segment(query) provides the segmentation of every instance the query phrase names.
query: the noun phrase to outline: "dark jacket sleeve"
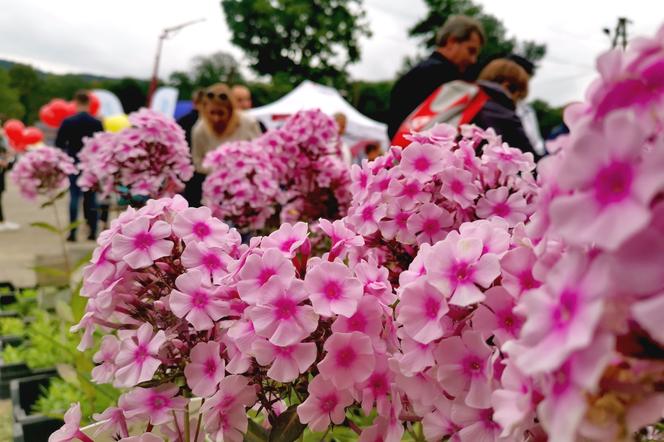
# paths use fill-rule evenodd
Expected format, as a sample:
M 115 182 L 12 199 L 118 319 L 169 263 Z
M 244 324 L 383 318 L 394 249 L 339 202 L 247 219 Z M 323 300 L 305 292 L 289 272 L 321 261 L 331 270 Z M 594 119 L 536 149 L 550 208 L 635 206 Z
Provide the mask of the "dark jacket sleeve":
M 503 107 L 490 101 L 485 106 L 475 117 L 471 122 L 481 128 L 486 129 L 490 127 L 494 129 L 498 135 L 501 135 L 503 141 L 508 143 L 512 147 L 518 148 L 524 152 L 530 152 L 537 157 L 535 152 L 523 128 L 521 121 L 514 111 Z
M 65 151 L 68 151 L 69 140 L 70 136 L 69 135 L 69 125 L 67 121 L 63 121 L 58 130 L 55 141 L 55 145 Z

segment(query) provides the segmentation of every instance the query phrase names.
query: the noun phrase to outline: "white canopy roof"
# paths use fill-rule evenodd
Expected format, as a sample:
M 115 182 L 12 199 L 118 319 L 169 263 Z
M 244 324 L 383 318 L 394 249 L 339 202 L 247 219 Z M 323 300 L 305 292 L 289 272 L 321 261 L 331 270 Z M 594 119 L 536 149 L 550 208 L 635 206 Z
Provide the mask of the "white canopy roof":
M 347 121 L 346 133 L 343 138 L 345 143 L 350 146 L 360 141 L 367 140 L 377 140 L 384 146 L 388 145 L 387 126 L 383 123 L 377 122 L 363 115 L 348 103 L 339 93 L 336 89 L 305 80 L 288 94 L 270 104 L 249 110 L 249 113 L 261 121 L 269 128 L 277 127 L 283 123 L 284 117 L 305 109 L 312 109 L 316 108 L 329 115 L 339 112 L 345 114 Z

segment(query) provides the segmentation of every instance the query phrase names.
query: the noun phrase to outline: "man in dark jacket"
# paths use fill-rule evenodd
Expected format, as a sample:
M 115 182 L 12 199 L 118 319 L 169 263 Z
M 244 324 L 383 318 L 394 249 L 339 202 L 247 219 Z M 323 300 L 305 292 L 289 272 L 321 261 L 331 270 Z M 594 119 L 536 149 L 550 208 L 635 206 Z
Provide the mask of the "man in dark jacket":
M 436 48 L 430 56 L 415 66 L 395 83 L 391 93 L 388 129 L 389 138 L 393 137 L 406 117 L 442 84 L 462 78 L 462 73 L 470 66 L 476 63 L 478 55 L 485 40 L 483 28 L 479 22 L 467 16 L 451 16 L 436 35 Z
M 89 112 L 90 100 L 88 91 L 80 90 L 75 93 L 73 101 L 76 105 L 77 113 L 63 121 L 57 133 L 55 144 L 66 152 L 78 163 L 78 154 L 83 145 L 83 138 L 92 136 L 96 132 L 103 131 L 103 127 L 100 121 L 93 117 Z M 70 175 L 70 202 L 69 207 L 70 223 L 77 222 L 80 196 L 83 195 L 83 203 L 84 215 L 89 228 L 88 240 L 95 240 L 97 232 L 98 211 L 95 193 L 91 191 L 83 192 L 76 182 L 78 175 Z M 72 229 L 67 240 L 71 242 L 76 241 L 76 229 Z

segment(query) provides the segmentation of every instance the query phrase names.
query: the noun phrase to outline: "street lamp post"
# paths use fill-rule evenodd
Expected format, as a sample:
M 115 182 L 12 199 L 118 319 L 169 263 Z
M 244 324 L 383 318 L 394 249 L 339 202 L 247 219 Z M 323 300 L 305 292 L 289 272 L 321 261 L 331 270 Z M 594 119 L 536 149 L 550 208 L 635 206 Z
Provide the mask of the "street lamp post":
M 158 72 L 162 49 L 164 40 L 169 38 L 176 34 L 177 32 L 186 27 L 201 22 L 206 21 L 202 17 L 201 19 L 189 21 L 175 26 L 163 29 L 163 30 L 159 37 L 157 49 L 154 62 L 152 75 L 147 97 L 147 105 L 149 106 L 153 95 L 157 87 L 158 79 Z

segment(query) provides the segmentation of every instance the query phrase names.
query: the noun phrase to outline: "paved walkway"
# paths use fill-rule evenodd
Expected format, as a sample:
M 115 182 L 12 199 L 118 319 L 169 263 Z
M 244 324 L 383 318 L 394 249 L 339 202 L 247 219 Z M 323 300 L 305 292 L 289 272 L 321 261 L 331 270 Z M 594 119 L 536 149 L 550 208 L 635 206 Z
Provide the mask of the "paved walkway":
M 41 209 L 40 205 L 43 200 L 31 201 L 24 199 L 7 175 L 6 177 L 7 190 L 2 194 L 4 211 L 6 219 L 21 224 L 21 229 L 14 231 L 0 231 L 0 281 L 9 281 L 18 287 L 27 287 L 34 286 L 37 281 L 36 273 L 33 269 L 38 255 L 62 256 L 61 245 L 55 234 L 29 225 L 34 222 L 47 222 L 55 225 L 56 220 L 53 206 Z M 78 230 L 79 242 L 66 244 L 73 263 L 94 249 L 95 242 L 85 240 L 87 226 L 81 226 Z M 63 225 L 68 224 L 67 206 L 69 197 L 65 197 L 55 205 Z

